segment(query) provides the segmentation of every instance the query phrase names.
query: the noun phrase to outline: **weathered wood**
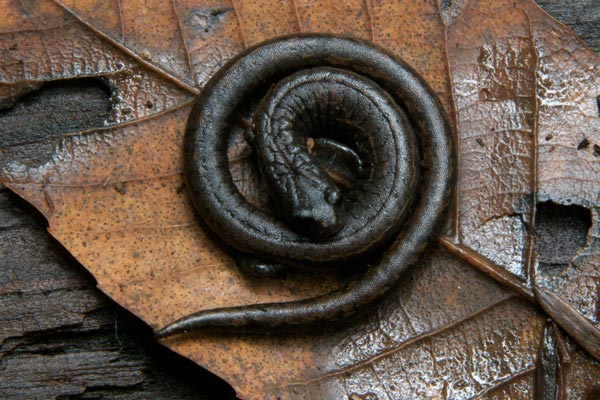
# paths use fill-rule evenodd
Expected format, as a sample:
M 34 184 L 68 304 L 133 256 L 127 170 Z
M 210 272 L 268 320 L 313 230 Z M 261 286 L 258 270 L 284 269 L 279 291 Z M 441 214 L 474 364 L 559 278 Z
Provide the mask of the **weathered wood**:
M 600 52 L 600 3 L 596 0 L 572 0 L 568 1 L 560 0 L 536 0 L 537 3 L 548 13 L 561 22 L 568 26 L 589 46 L 597 52 Z
M 156 343 L 149 328 L 144 324 L 112 302 L 95 288 L 95 282 L 75 260 L 45 232 L 45 221 L 38 213 L 6 189 L 1 189 L 0 194 L 0 270 L 0 399 L 49 398 L 96 398 L 129 399 L 141 398 L 174 399 L 202 398 L 211 399 L 234 398 L 232 391 L 224 382 L 187 360 L 172 353 Z
M 26 398 L 85 399 L 97 398 L 126 399 L 148 398 L 157 399 L 223 399 L 234 398 L 233 392 L 223 381 L 187 360 L 164 349 L 155 342 L 148 327 L 114 303 L 96 289 L 94 279 L 55 241 L 46 232 L 46 222 L 34 209 L 0 186 L 0 399 L 22 399 Z M 62 132 L 51 127 L 44 130 L 44 123 L 54 124 L 55 106 L 71 108 L 78 104 L 83 108 L 71 114 L 78 118 L 75 125 L 64 125 L 75 121 L 68 118 L 58 124 L 67 130 L 93 126 L 104 119 L 107 101 L 96 86 L 87 83 L 68 88 L 58 88 L 45 100 L 40 100 L 37 118 L 40 125 L 32 127 L 31 112 L 0 114 L 0 162 L 17 157 L 23 162 L 42 163 L 47 150 L 39 141 L 41 132 Z M 538 0 L 539 4 L 559 20 L 571 26 L 591 48 L 600 52 L 600 3 L 595 0 Z M 14 151 L 11 146 L 20 143 L 31 143 L 24 150 Z M 15 132 L 18 126 L 21 133 L 16 137 L 6 137 L 5 132 Z M 98 116 L 89 120 L 88 115 Z
M 221 380 L 188 360 L 165 349 L 155 341 L 150 328 L 96 290 L 94 279 L 46 232 L 47 222 L 35 209 L 5 188 L 0 187 L 0 399 L 49 399 L 101 398 L 122 399 L 151 398 L 161 399 L 218 398 L 234 398 L 232 389 Z M 59 133 L 86 129 L 101 125 L 109 117 L 110 99 L 101 82 L 86 79 L 48 85 L 21 98 L 15 106 L 0 112 L 0 163 L 13 160 L 32 165 L 43 164 L 52 153 L 52 143 L 44 140 Z

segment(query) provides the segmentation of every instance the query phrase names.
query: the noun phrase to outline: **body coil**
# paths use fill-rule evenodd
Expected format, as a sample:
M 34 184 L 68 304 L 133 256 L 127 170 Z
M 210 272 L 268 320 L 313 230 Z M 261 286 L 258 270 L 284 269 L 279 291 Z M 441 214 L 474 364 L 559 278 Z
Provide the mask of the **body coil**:
M 261 304 L 201 311 L 173 322 L 156 333 L 160 338 L 197 329 L 274 331 L 284 327 L 349 317 L 381 297 L 395 284 L 442 228 L 455 181 L 455 154 L 451 130 L 441 105 L 429 87 L 412 68 L 385 51 L 367 42 L 328 35 L 308 34 L 281 38 L 250 48 L 227 63 L 204 87 L 190 114 L 185 137 L 186 179 L 194 206 L 207 226 L 223 240 L 245 255 L 285 265 L 306 265 L 312 268 L 347 267 L 381 253 L 361 277 L 340 290 L 315 298 L 292 302 Z M 240 114 L 249 108 L 252 121 L 249 135 L 265 182 L 278 212 L 266 212 L 251 205 L 237 189 L 231 177 L 226 154 L 230 133 Z M 349 187 L 341 188 L 314 149 L 307 144 L 307 138 L 321 140 L 320 154 L 338 154 L 352 160 L 354 178 Z

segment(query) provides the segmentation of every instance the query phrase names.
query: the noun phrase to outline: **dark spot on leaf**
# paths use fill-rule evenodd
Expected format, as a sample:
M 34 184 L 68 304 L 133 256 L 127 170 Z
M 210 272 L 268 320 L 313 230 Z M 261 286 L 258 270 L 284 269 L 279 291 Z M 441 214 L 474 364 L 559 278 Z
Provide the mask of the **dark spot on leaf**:
M 591 212 L 586 208 L 576 205 L 562 205 L 552 202 L 538 203 L 535 221 L 535 243 L 541 268 L 551 268 L 568 264 L 574 257 L 579 249 L 583 248 L 586 244 L 588 232 L 591 226 Z
M 10 107 L 0 111 L 0 159 L 4 163 L 18 161 L 34 166 L 43 164 L 51 157 L 61 135 L 101 127 L 110 118 L 111 102 L 111 91 L 105 83 L 98 79 L 85 78 L 81 79 L 54 81 L 45 84 L 40 88 L 23 95 Z
M 549 141 L 553 139 L 553 135 L 552 134 L 548 134 L 545 138 L 546 141 Z
M 483 139 L 479 138 L 477 138 L 475 139 L 478 144 L 483 147 L 485 146 L 485 141 L 484 143 Z
M 122 195 L 126 194 L 127 191 L 126 184 L 122 182 L 118 182 L 114 184 L 114 188 L 116 192 Z
M 578 144 L 577 149 L 578 150 L 584 149 L 586 148 L 590 145 L 590 141 L 586 138 L 585 138 Z

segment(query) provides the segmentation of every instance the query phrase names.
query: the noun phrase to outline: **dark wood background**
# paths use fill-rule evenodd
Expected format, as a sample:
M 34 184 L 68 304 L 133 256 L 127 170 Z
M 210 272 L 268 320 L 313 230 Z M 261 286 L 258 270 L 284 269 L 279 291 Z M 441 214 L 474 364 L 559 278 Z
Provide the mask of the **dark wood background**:
M 46 231 L 47 223 L 39 213 L 0 185 L 0 399 L 235 399 L 234 392 L 226 383 L 186 359 L 176 355 L 156 343 L 149 328 L 145 324 L 113 302 L 95 288 L 95 280 Z M 42 90 L 21 99 L 17 105 L 0 112 L 0 157 L 38 163 L 49 155 L 49 150 L 42 145 L 27 153 L 20 153 L 16 145 L 61 132 L 101 125 L 110 107 L 107 91 L 97 81 L 83 80 L 70 84 L 48 85 Z M 557 19 L 571 27 L 594 51 L 600 51 L 600 0 L 537 0 L 538 4 Z M 56 117 L 71 109 L 63 120 Z M 73 120 L 78 124 L 69 129 Z

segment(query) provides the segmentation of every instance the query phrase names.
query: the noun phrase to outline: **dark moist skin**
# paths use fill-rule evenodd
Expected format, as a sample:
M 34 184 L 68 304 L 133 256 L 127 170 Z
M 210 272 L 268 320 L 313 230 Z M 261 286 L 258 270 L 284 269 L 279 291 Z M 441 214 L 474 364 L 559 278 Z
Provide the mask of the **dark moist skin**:
M 384 251 L 361 277 L 338 291 L 306 300 L 206 310 L 182 318 L 157 331 L 159 337 L 197 330 L 276 332 L 284 328 L 319 322 L 347 319 L 382 297 L 402 276 L 437 235 L 444 221 L 455 179 L 455 157 L 451 131 L 441 105 L 431 90 L 414 70 L 385 51 L 367 42 L 327 35 L 312 34 L 280 38 L 249 49 L 226 64 L 203 89 L 189 117 L 185 139 L 186 177 L 194 205 L 206 225 L 226 242 L 256 262 L 245 263 L 261 274 L 269 263 L 317 268 L 352 268 L 368 254 Z M 230 174 L 226 152 L 230 133 L 248 104 L 258 104 L 251 109 L 252 129 L 248 137 L 255 150 L 260 169 L 278 213 L 267 213 L 252 206 L 237 189 Z M 338 154 L 357 166 L 352 175 L 357 177 L 345 191 L 340 188 L 330 171 L 326 171 L 305 143 L 308 137 L 316 137 L 322 154 Z

